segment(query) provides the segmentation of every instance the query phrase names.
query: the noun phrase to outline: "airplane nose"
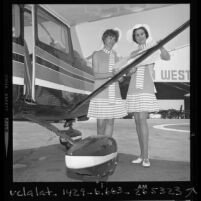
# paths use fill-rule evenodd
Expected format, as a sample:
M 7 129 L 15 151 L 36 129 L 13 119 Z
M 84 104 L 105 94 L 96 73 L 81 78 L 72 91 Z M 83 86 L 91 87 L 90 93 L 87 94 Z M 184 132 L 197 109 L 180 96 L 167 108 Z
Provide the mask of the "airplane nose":
M 113 138 L 105 136 L 90 136 L 76 143 L 66 152 L 65 156 L 65 160 L 67 171 L 67 175 L 82 175 L 82 176 L 86 175 L 89 177 L 99 179 L 110 175 L 114 173 L 115 169 L 116 169 L 118 156 L 117 151 L 117 144 L 115 140 Z

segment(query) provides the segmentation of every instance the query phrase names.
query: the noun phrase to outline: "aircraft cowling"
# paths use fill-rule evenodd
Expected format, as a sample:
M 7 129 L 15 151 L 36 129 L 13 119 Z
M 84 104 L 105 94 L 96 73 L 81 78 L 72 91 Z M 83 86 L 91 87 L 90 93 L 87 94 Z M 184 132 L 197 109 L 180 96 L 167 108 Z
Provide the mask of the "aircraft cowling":
M 108 176 L 113 174 L 116 168 L 117 164 L 117 144 L 115 140 L 111 137 L 103 136 L 90 136 L 76 143 L 66 152 L 65 157 L 65 162 L 68 176 L 71 175 L 76 175 L 78 179 L 85 180 L 82 178 L 87 177 L 88 177 L 89 181 L 91 179 L 100 180 L 103 178 L 107 178 Z

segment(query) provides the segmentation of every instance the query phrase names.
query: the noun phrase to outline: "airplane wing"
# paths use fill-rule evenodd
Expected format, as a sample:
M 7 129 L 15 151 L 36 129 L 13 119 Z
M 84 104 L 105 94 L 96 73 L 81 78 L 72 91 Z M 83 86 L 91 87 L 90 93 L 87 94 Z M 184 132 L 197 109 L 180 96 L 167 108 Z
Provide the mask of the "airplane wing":
M 44 7 L 48 8 L 48 9 L 56 14 L 57 13 L 65 20 L 68 25 L 72 26 L 86 22 L 89 22 L 101 20 L 114 17 L 132 14 L 162 7 L 176 5 L 174 4 L 43 4 Z

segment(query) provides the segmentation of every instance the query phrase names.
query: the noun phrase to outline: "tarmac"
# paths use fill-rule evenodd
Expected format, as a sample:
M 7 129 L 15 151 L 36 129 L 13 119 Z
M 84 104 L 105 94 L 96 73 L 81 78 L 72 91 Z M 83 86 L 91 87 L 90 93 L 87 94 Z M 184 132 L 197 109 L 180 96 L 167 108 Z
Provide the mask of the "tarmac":
M 118 164 L 113 175 L 110 176 L 107 181 L 112 182 L 130 181 L 134 182 L 147 181 L 190 181 L 190 119 L 148 119 L 149 129 L 149 154 L 151 165 L 148 169 L 143 167 L 139 164 L 133 164 L 130 162 L 139 155 L 139 145 L 134 120 L 132 119 L 117 119 L 115 122 L 114 132 L 113 136 L 117 142 L 118 146 Z M 65 156 L 66 148 L 60 144 L 58 136 L 57 135 L 34 123 L 18 121 L 19 122 L 13 122 L 13 182 L 78 182 L 83 180 L 71 178 L 67 175 L 65 164 Z M 82 132 L 83 138 L 93 135 L 96 135 L 96 119 L 92 119 L 87 121 L 78 121 L 72 126 L 76 129 Z M 63 123 L 54 123 L 54 125 L 63 130 Z

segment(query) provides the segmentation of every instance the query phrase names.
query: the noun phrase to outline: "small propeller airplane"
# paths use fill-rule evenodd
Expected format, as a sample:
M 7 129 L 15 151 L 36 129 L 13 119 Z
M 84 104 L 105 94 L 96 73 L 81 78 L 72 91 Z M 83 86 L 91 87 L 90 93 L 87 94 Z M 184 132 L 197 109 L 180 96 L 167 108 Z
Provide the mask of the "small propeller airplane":
M 66 147 L 67 151 L 65 157 L 66 166 L 68 170 L 77 174 L 86 175 L 100 179 L 113 173 L 117 164 L 117 143 L 113 138 L 104 136 L 92 136 L 82 139 L 80 131 L 73 129 L 72 125 L 75 120 L 88 120 L 87 116 L 89 101 L 111 84 L 116 81 L 135 67 L 158 49 L 183 31 L 190 25 L 189 20 L 168 35 L 153 47 L 147 50 L 127 64 L 114 76 L 93 92 L 93 87 L 94 79 L 92 69 L 87 63 L 80 52 L 80 45 L 75 30 L 75 25 L 86 21 L 90 22 L 107 18 L 130 14 L 134 12 L 140 5 L 134 4 L 124 6 L 116 4 L 109 6 L 119 8 L 117 12 L 112 12 L 107 15 L 103 15 L 104 5 L 93 5 L 97 12 L 88 14 L 85 9 L 90 9 L 90 5 L 80 6 L 76 5 L 48 5 L 12 4 L 13 27 L 12 51 L 13 87 L 13 120 L 17 120 L 22 119 L 34 122 L 54 132 L 60 139 L 60 143 Z M 51 122 L 64 120 L 64 127 L 68 129 L 60 130 L 51 124 Z M 146 4 L 146 7 L 140 9 L 153 9 L 169 5 L 171 4 Z

